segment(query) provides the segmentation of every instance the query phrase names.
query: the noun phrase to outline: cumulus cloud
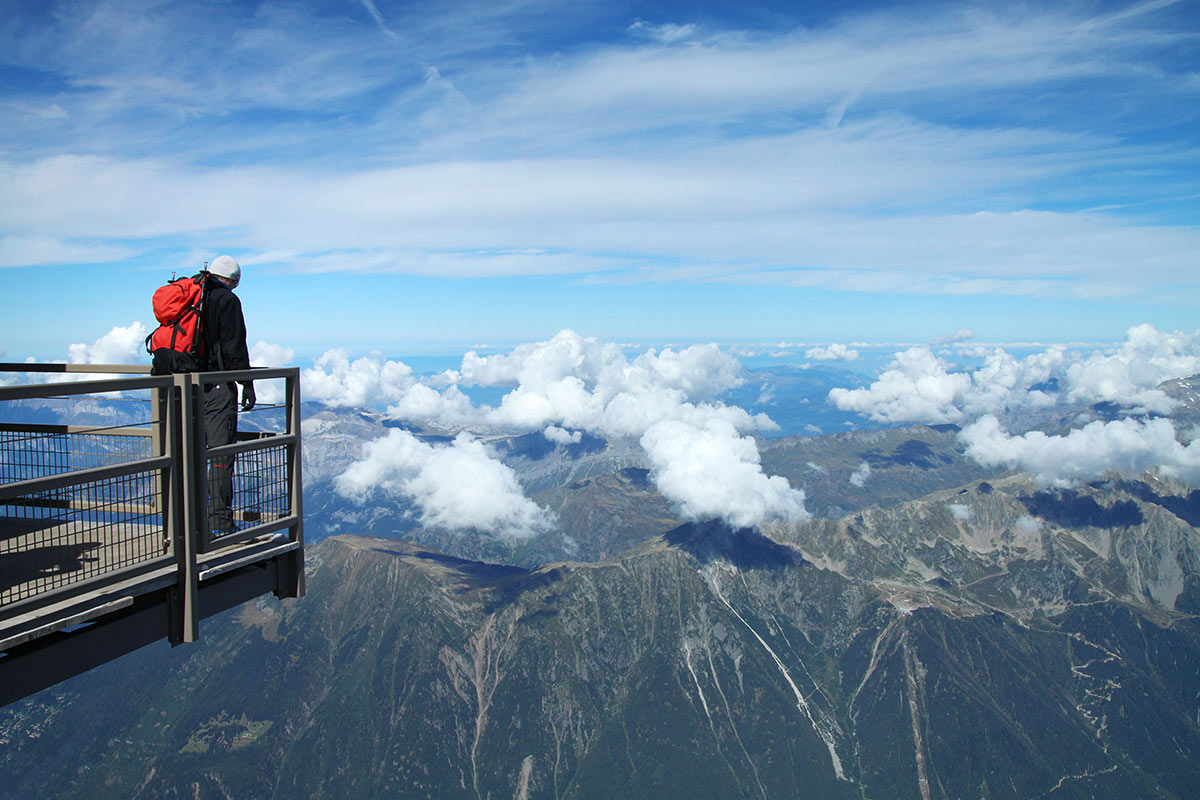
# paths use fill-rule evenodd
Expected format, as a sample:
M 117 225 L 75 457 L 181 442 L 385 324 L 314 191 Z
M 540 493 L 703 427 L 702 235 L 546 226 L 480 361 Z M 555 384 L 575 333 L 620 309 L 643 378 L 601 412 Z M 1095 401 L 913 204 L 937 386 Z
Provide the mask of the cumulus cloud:
M 839 409 L 859 412 L 879 421 L 896 422 L 919 420 L 940 423 L 954 421 L 962 417 L 960 406 L 963 398 L 971 386 L 971 376 L 961 373 L 951 373 L 948 364 L 925 347 L 915 347 L 896 354 L 890 367 L 869 387 L 862 389 L 836 388 L 830 391 L 829 398 Z
M 686 517 L 719 517 L 736 526 L 756 525 L 769 518 L 796 519 L 803 515 L 803 493 L 793 493 L 784 478 L 769 478 L 762 473 L 754 440 L 740 433 L 777 427 L 766 415 L 752 415 L 740 408 L 712 401 L 714 395 L 742 384 L 742 369 L 737 360 L 714 345 L 699 345 L 680 350 L 647 351 L 629 361 L 618 346 L 584 338 L 571 331 L 562 331 L 550 341 L 520 346 L 510 355 L 481 357 L 469 352 L 462 363 L 462 380 L 483 385 L 516 384 L 496 408 L 483 411 L 484 422 L 505 429 L 542 430 L 554 441 L 558 430 L 638 439 L 655 467 L 653 474 L 660 493 L 680 506 Z
M 710 401 L 716 394 L 742 384 L 742 369 L 737 360 L 714 345 L 699 345 L 680 350 L 649 350 L 629 361 L 617 345 L 584 338 L 566 329 L 548 341 L 518 346 L 512 353 L 482 357 L 470 352 L 464 357 L 459 375 L 462 384 L 483 386 L 516 385 L 495 408 L 484 409 L 481 420 L 499 429 L 538 430 L 550 425 L 613 437 L 638 437 L 657 422 L 669 419 L 682 419 L 697 423 L 712 417 L 724 418 L 739 430 L 773 430 L 777 426 L 765 415 L 750 415 L 742 409 Z
M 852 361 L 858 359 L 859 352 L 843 344 L 835 343 L 825 347 L 820 346 L 806 350 L 805 357 L 812 360 L 833 360 Z
M 386 408 L 388 416 L 398 420 L 429 423 L 445 428 L 460 428 L 476 426 L 481 422 L 481 413 L 458 387 L 458 372 L 418 377 L 408 365 L 401 361 L 386 359 L 379 353 L 351 360 L 349 352 L 343 349 L 332 349 L 315 360 L 313 367 L 301 372 L 305 399 L 317 401 L 333 406 Z
M 959 422 L 985 414 L 1020 408 L 1050 407 L 1064 398 L 1074 402 L 1112 402 L 1128 407 L 1133 413 L 1168 412 L 1176 403 L 1155 387 L 1163 381 L 1200 372 L 1200 333 L 1163 332 L 1147 324 L 1128 329 L 1125 342 L 1110 354 L 1098 353 L 1086 357 L 1069 354 L 1066 347 L 1055 345 L 1020 360 L 999 347 L 987 351 L 982 366 L 972 371 L 958 371 L 927 347 L 915 347 L 897 354 L 890 365 L 871 386 L 860 389 L 833 389 L 828 399 L 843 410 L 855 411 L 884 422 Z M 1059 394 L 1047 388 L 1053 380 L 1062 388 Z
M 406 499 L 417 507 L 422 524 L 454 531 L 477 530 L 510 539 L 525 539 L 550 528 L 554 522 L 552 514 L 525 497 L 513 471 L 493 457 L 482 443 L 463 432 L 447 445 L 428 445 L 406 430 L 393 429 L 386 436 L 366 444 L 361 458 L 335 481 L 337 492 L 361 502 L 374 492 Z
M 146 327 L 140 322 L 135 321 L 127 327 L 114 326 L 111 330 L 89 345 L 84 343 L 71 344 L 68 349 L 68 361 L 73 364 L 117 364 L 144 363 L 149 359 L 145 349 Z
M 257 367 L 284 367 L 292 364 L 294 357 L 294 351 L 289 348 L 258 340 L 249 350 L 251 365 Z M 285 398 L 285 383 L 283 379 L 259 380 L 255 384 L 256 397 L 259 403 L 266 404 L 275 404 L 282 403 Z
M 579 443 L 582 439 L 582 433 L 579 431 L 568 431 L 560 427 L 551 425 L 543 430 L 543 435 L 550 441 L 560 444 L 572 444 Z
M 863 488 L 867 479 L 871 473 L 870 465 L 865 461 L 849 476 L 849 483 L 859 488 Z
M 754 440 L 745 433 L 777 429 L 769 417 L 719 402 L 714 396 L 743 382 L 742 367 L 735 358 L 714 345 L 647 351 L 628 359 L 619 345 L 599 342 L 565 329 L 550 340 L 519 345 L 509 353 L 484 356 L 468 351 L 458 368 L 430 379 L 414 376 L 408 366 L 376 357 L 351 361 L 344 351 L 329 351 L 304 376 L 306 397 L 344 405 L 387 405 L 387 414 L 396 419 L 425 422 L 446 429 L 498 433 L 540 432 L 550 441 L 563 445 L 580 442 L 583 434 L 638 440 L 653 464 L 659 490 L 688 514 L 722 518 L 738 526 L 757 524 L 767 519 L 797 519 L 804 515 L 802 493 L 794 492 L 783 478 L 769 478 L 762 473 Z M 511 386 L 496 406 L 474 406 L 459 386 Z
M 1164 380 L 1200 373 L 1200 330 L 1190 333 L 1160 331 L 1150 324 L 1144 324 L 1129 329 L 1124 343 L 1111 355 L 1097 354 L 1069 366 L 1066 371 L 1070 398 L 1088 401 L 1107 401 L 1133 407 L 1140 411 L 1169 412 L 1176 403 L 1155 387 Z
M 375 406 L 399 401 L 416 382 L 410 367 L 399 361 L 385 360 L 380 357 L 362 357 L 351 361 L 349 351 L 342 349 L 335 349 L 326 352 L 316 360 L 313 368 L 302 371 L 301 378 L 306 398 L 335 406 Z
M 1166 419 L 1137 420 L 1127 419 L 1110 422 L 1093 422 L 1064 436 L 1050 436 L 1036 430 L 1019 436 L 1009 435 L 994 416 L 988 415 L 961 430 L 960 438 L 967 446 L 967 454 L 986 466 L 1017 467 L 1032 474 L 1043 486 L 1068 487 L 1113 473 L 1135 478 L 1151 468 L 1193 486 L 1200 484 L 1200 443 L 1194 442 L 1185 447 L 1176 440 L 1173 425 Z
M 294 351 L 287 347 L 271 344 L 264 341 L 258 341 L 249 350 L 250 359 L 253 366 L 272 367 L 285 367 L 291 365 L 294 358 Z
M 1162 419 L 1095 422 L 1060 437 L 1033 431 L 1017 437 L 1004 432 L 996 415 L 1027 408 L 1046 408 L 1065 403 L 1112 403 L 1125 408 L 1130 415 L 1168 414 L 1178 403 L 1156 387 L 1164 381 L 1200 373 L 1200 332 L 1163 332 L 1146 323 L 1129 329 L 1124 342 L 1113 350 L 1083 355 L 1055 345 L 1020 360 L 999 347 L 973 353 L 984 357 L 983 365 L 971 371 L 957 370 L 927 347 L 915 347 L 897 354 L 890 365 L 868 388 L 831 390 L 829 400 L 843 410 L 853 410 L 883 422 L 969 423 L 960 434 L 968 455 L 986 466 L 1008 466 L 1030 471 L 1043 485 L 1066 486 L 1100 477 L 1109 472 L 1135 476 L 1152 468 L 1194 483 L 1200 448 L 1178 444 L 1171 422 Z
M 809 517 L 804 505 L 805 496 L 802 490 L 793 489 L 784 477 L 764 475 L 753 438 L 738 436 L 735 428 L 727 420 L 712 418 L 700 425 L 678 420 L 666 420 L 653 424 L 641 438 L 640 443 L 647 453 L 653 466 L 652 474 L 661 493 L 679 504 L 682 514 L 689 519 L 721 518 L 734 527 L 756 526 L 768 519 L 798 521 Z
M 422 422 L 449 429 L 474 425 L 479 418 L 478 410 L 474 407 L 470 400 L 456 385 L 451 385 L 439 390 L 425 383 L 414 382 L 397 402 L 387 407 L 387 415 L 396 419 Z

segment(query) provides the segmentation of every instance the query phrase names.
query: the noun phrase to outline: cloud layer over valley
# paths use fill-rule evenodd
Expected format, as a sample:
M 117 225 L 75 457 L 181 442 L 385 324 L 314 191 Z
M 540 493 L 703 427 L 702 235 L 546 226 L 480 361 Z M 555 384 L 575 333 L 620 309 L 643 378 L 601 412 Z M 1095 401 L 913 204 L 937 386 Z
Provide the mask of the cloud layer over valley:
M 480 434 L 511 434 L 537 431 L 557 445 L 577 441 L 582 434 L 638 440 L 652 468 L 658 490 L 691 519 L 721 518 L 736 526 L 756 526 L 769 519 L 798 520 L 806 517 L 803 492 L 790 486 L 784 478 L 763 474 L 754 439 L 746 434 L 775 428 L 770 419 L 715 400 L 715 396 L 742 383 L 742 367 L 735 358 L 711 344 L 680 349 L 648 350 L 629 360 L 619 347 L 564 330 L 548 341 L 521 345 L 508 354 L 482 356 L 468 351 L 457 369 L 419 380 L 404 363 L 376 358 L 350 359 L 342 350 L 326 353 L 301 375 L 306 398 L 343 406 L 386 405 L 389 417 L 448 431 L 472 430 Z M 484 447 L 460 434 L 452 445 L 422 445 L 410 434 L 395 431 L 375 443 L 338 489 L 361 499 L 372 484 L 411 497 L 423 508 L 433 484 L 392 476 L 398 462 L 409 472 L 455 448 L 458 462 L 488 476 L 492 459 Z M 509 531 L 508 515 L 489 520 L 473 514 L 457 518 L 452 504 L 436 503 L 438 514 L 425 514 L 428 522 L 446 527 Z M 460 387 L 506 387 L 498 406 L 474 406 Z M 523 532 L 538 528 L 522 518 Z M 441 473 L 453 481 L 454 471 Z M 457 479 L 472 473 L 464 468 Z
M 1170 414 L 1180 403 L 1158 388 L 1163 382 L 1200 373 L 1200 332 L 1163 332 L 1147 324 L 1130 328 L 1122 345 L 1105 351 L 1083 354 L 1058 345 L 1019 359 L 1000 348 L 963 347 L 963 352 L 982 357 L 983 363 L 975 369 L 960 370 L 929 346 L 911 348 L 896 354 L 892 364 L 868 388 L 831 390 L 829 400 L 838 406 L 884 422 L 969 423 L 960 434 L 969 455 L 985 465 L 1019 467 L 1034 474 L 1041 483 L 1060 487 L 1098 478 L 1111 471 L 1133 477 L 1151 468 L 1196 486 L 1198 481 L 1196 446 L 1183 447 L 1175 437 L 1192 434 L 1176 430 L 1170 421 L 1153 416 Z M 1038 417 L 1032 412 L 1105 405 L 1127 416 L 1107 423 L 1098 419 L 1060 436 L 1033 431 L 1011 436 L 1005 429 Z
M 418 375 L 408 364 L 376 354 L 355 358 L 344 348 L 326 351 L 301 373 L 304 398 L 334 407 L 382 409 L 394 427 L 379 439 L 366 443 L 355 462 L 334 484 L 342 495 L 364 504 L 384 498 L 410 508 L 419 523 L 451 530 L 478 530 L 516 541 L 553 528 L 555 516 L 526 497 L 515 472 L 488 442 L 535 433 L 553 447 L 577 447 L 586 437 L 625 441 L 639 450 L 659 492 L 688 520 L 721 519 L 734 526 L 758 526 L 770 520 L 797 521 L 807 518 L 804 489 L 763 471 L 755 436 L 779 430 L 770 417 L 722 401 L 751 375 L 731 353 L 714 344 L 627 353 L 627 348 L 564 330 L 548 340 L 523 344 L 503 353 L 467 352 L 453 369 Z M 1114 473 L 1135 477 L 1151 469 L 1189 485 L 1200 485 L 1200 452 L 1189 427 L 1175 428 L 1169 416 L 1181 403 L 1159 387 L 1166 381 L 1200 373 L 1200 332 L 1163 332 L 1149 324 L 1132 327 L 1121 344 L 1106 349 L 1054 345 L 1017 357 L 1003 347 L 974 344 L 969 330 L 898 352 L 873 382 L 859 389 L 834 388 L 827 402 L 886 425 L 954 423 L 966 454 L 985 466 L 1020 468 L 1046 486 L 1065 487 Z M 145 363 L 143 323 L 116 327 L 92 343 L 69 347 L 70 363 Z M 294 360 L 293 350 L 259 341 L 251 349 L 257 366 L 282 366 Z M 874 479 L 865 460 L 847 478 L 860 491 Z M 278 387 L 259 381 L 259 402 L 277 402 Z M 822 347 L 822 353 L 853 353 L 843 344 Z M 772 403 L 773 390 L 751 391 Z M 476 402 L 481 390 L 494 401 Z
M 763 472 L 753 435 L 774 429 L 771 419 L 716 400 L 718 395 L 742 384 L 744 371 L 735 358 L 714 345 L 645 351 L 629 359 L 618 346 L 563 331 L 550 340 L 522 345 L 503 355 L 465 354 L 458 369 L 418 377 L 403 363 L 372 357 L 351 360 L 343 351 L 330 351 L 302 374 L 307 398 L 335 405 L 386 407 L 391 418 L 452 434 L 466 430 L 482 437 L 538 432 L 555 445 L 578 443 L 582 435 L 638 441 L 658 489 L 688 519 L 720 518 L 735 526 L 758 525 L 770 519 L 794 521 L 806 518 L 803 489 Z M 1179 404 L 1157 386 L 1168 379 L 1200 372 L 1200 333 L 1166 333 L 1146 324 L 1130 329 L 1123 344 L 1103 351 L 1053 346 L 1018 359 L 1003 348 L 964 344 L 965 337 L 897 352 L 891 366 L 865 389 L 833 389 L 829 402 L 890 424 L 952 422 L 965 426 L 959 436 L 969 456 L 986 466 L 1021 467 L 1046 486 L 1067 486 L 1114 472 L 1135 477 L 1150 468 L 1193 485 L 1200 479 L 1195 446 L 1182 445 L 1170 420 L 1161 417 Z M 354 474 L 339 485 L 357 498 L 373 483 L 417 499 L 417 484 L 388 478 L 391 459 L 400 458 L 407 470 L 453 446 L 459 459 L 479 459 L 481 471 L 493 454 L 469 436 L 453 443 L 416 446 L 412 435 L 396 432 L 374 444 Z M 464 388 L 496 387 L 504 391 L 495 405 L 474 405 Z M 1027 429 L 1035 419 L 1058 419 L 1065 415 L 1069 431 L 1049 433 Z M 480 527 L 480 520 L 459 524 L 448 510 L 425 518 L 450 527 Z M 966 370 L 953 366 L 948 346 L 982 363 Z M 848 480 L 859 489 L 870 481 L 871 469 L 864 461 Z M 1126 418 L 1105 421 L 1096 418 L 1091 406 L 1122 410 Z M 529 518 L 517 527 L 526 532 L 538 529 Z

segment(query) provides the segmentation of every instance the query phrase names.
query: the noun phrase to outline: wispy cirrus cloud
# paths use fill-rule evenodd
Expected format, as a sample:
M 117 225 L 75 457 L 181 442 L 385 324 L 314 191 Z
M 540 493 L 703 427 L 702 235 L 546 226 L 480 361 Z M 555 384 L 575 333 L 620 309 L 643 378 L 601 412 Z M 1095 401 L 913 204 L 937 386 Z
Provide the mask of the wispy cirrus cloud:
M 889 8 L 752 27 L 708 7 L 691 18 L 645 20 L 641 7 L 600 4 L 513 2 L 448 7 L 369 0 L 332 6 L 309 3 L 138 3 L 98 0 L 85 6 L 52 2 L 23 8 L 0 31 L 17 78 L 0 93 L 0 102 L 30 111 L 13 115 L 0 151 L 0 237 L 40 246 L 8 248 L 13 265 L 96 260 L 79 249 L 139 256 L 218 240 L 246 261 L 298 272 L 390 273 L 455 278 L 567 275 L 591 282 L 729 284 L 856 293 L 1134 300 L 1150 304 L 1191 303 L 1200 292 L 1192 276 L 1200 235 L 1187 212 L 1199 197 L 1194 64 L 1179 55 L 1187 46 L 1184 3 L 1142 3 L 1116 8 Z

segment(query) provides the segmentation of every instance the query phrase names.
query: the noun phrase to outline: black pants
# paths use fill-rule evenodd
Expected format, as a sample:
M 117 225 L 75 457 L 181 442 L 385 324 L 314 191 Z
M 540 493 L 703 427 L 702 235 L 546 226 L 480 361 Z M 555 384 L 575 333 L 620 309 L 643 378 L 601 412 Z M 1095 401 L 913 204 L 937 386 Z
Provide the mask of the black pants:
M 234 443 L 237 421 L 237 395 L 234 383 L 206 384 L 204 397 L 206 441 L 209 448 Z M 216 534 L 233 530 L 233 518 L 231 505 L 234 464 L 235 458 L 232 454 L 210 460 L 208 476 L 208 503 L 210 528 Z

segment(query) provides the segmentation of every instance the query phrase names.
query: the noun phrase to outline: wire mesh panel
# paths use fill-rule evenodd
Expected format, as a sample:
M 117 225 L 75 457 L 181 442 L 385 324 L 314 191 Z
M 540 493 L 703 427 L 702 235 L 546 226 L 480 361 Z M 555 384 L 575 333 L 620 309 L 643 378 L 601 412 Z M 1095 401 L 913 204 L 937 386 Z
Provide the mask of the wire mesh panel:
M 62 425 L 22 426 L 4 423 L 0 428 L 0 484 L 45 477 L 150 458 L 152 445 L 149 430 L 138 431 L 122 426 L 105 429 L 93 428 L 85 432 L 71 431 Z
M 151 414 L 152 404 L 144 397 L 79 395 L 0 403 L 0 507 L 0 607 L 162 556 L 164 529 L 159 495 L 162 483 L 158 469 L 137 470 L 135 464 L 158 455 Z M 29 481 L 41 483 L 29 488 L 14 486 Z M 116 420 L 118 424 L 101 424 L 103 419 Z M 79 475 L 78 480 L 51 480 Z M 60 424 L 82 420 L 91 424 Z M 55 485 L 41 489 L 48 481 Z
M 22 495 L 0 502 L 0 606 L 156 558 L 163 553 L 163 518 L 155 511 L 156 469 Z
M 239 453 L 234 460 L 229 455 L 208 459 L 209 520 L 214 545 L 220 547 L 220 538 L 254 526 L 284 518 L 291 514 L 286 445 L 262 447 Z M 221 508 L 230 508 L 230 515 L 222 515 Z

